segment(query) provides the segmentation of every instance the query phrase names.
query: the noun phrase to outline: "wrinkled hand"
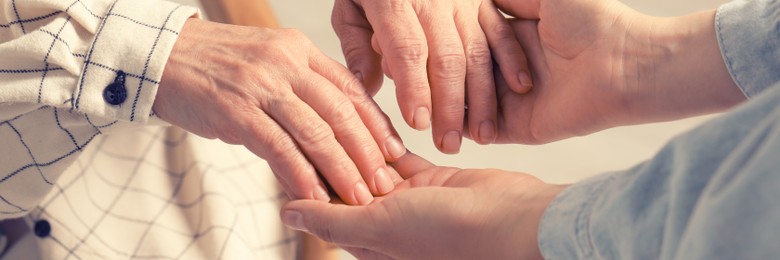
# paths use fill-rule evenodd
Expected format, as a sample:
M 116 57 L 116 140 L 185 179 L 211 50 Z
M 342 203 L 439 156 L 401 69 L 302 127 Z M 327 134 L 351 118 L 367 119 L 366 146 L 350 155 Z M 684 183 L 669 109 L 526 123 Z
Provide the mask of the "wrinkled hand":
M 496 119 L 497 107 L 493 76 L 493 58 L 497 61 L 501 71 L 507 78 L 512 89 L 520 93 L 528 92 L 532 85 L 522 49 L 503 16 L 489 0 L 389 0 L 385 1 L 363 0 L 336 0 L 332 17 L 333 26 L 341 41 L 348 67 L 366 83 L 372 93 L 376 92 L 382 81 L 381 69 L 397 84 L 397 96 L 401 112 L 409 125 L 419 130 L 428 128 L 432 121 L 434 142 L 439 150 L 446 153 L 457 153 L 460 148 L 465 116 L 470 133 L 481 144 L 492 143 L 496 136 Z M 470 109 L 463 109 L 467 103 Z
M 307 231 L 324 240 L 336 243 L 360 259 L 541 259 L 537 241 L 537 229 L 542 215 L 547 206 L 564 187 L 546 184 L 529 175 L 498 170 L 467 170 L 435 166 L 413 154 L 409 153 L 393 165 L 402 175 L 409 178 L 398 185 L 396 190 L 366 206 L 347 206 L 314 201 L 291 201 L 283 207 L 281 215 L 284 224 L 295 229 Z
M 158 116 L 174 125 L 206 138 L 218 138 L 228 143 L 244 145 L 255 154 L 267 160 L 288 195 L 293 198 L 329 200 L 321 175 L 344 201 L 351 204 L 367 204 L 373 199 L 372 194 L 379 195 L 389 192 L 400 179 L 396 171 L 384 162 L 399 157 L 406 151 L 391 124 L 358 81 L 347 69 L 324 55 L 301 33 L 293 30 L 277 30 L 225 25 L 190 18 L 185 25 L 171 53 L 155 100 L 154 109 Z
M 609 0 L 496 0 L 497 7 L 513 16 L 528 20 L 513 20 L 512 26 L 526 53 L 535 84 L 531 91 L 522 95 L 514 93 L 498 74 L 496 79 L 500 110 L 497 143 L 539 144 L 591 133 L 616 126 L 662 121 L 717 111 L 737 103 L 745 98 L 734 85 L 723 63 L 714 33 L 713 23 L 714 11 L 706 12 L 672 19 L 652 17 L 641 14 L 617 1 Z

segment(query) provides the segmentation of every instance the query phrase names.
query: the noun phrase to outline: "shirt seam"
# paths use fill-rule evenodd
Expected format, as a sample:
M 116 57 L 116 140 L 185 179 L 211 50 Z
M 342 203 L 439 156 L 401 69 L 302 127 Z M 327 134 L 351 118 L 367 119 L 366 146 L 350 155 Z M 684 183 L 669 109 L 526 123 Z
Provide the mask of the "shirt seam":
M 715 30 L 722 55 L 726 66 L 730 76 L 734 82 L 743 94 L 748 99 L 752 98 L 748 91 L 744 88 L 737 75 L 736 74 L 732 59 L 730 57 L 730 53 L 722 32 L 723 28 L 721 24 L 722 13 L 725 5 L 721 5 L 718 9 L 715 16 Z

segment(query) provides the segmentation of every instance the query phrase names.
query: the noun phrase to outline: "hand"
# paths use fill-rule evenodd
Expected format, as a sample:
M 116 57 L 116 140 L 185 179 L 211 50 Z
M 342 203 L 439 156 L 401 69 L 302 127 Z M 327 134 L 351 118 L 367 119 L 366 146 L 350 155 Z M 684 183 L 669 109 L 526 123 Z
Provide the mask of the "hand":
M 496 4 L 506 12 L 528 21 L 514 21 L 512 25 L 528 57 L 535 84 L 529 93 L 522 95 L 511 92 L 506 84 L 497 79 L 499 102 L 499 126 L 497 143 L 517 143 L 538 144 L 591 133 L 611 127 L 683 118 L 688 116 L 718 111 L 740 102 L 744 97 L 729 76 L 720 53 L 714 30 L 714 10 L 677 18 L 659 18 L 642 15 L 617 1 L 605 0 L 496 0 Z
M 372 193 L 379 196 L 393 189 L 394 183 L 402 181 L 396 172 L 384 162 L 399 157 L 406 151 L 391 124 L 354 76 L 345 68 L 320 52 L 299 32 L 292 30 L 277 30 L 225 25 L 194 19 L 186 22 L 167 63 L 153 108 L 158 116 L 174 125 L 206 138 L 218 138 L 230 144 L 241 144 L 260 157 L 266 159 L 289 196 L 295 198 L 330 200 L 323 182 L 318 176 L 318 172 L 343 200 L 351 204 L 367 204 L 373 199 Z
M 439 150 L 446 153 L 457 153 L 460 148 L 465 116 L 471 135 L 481 144 L 492 143 L 496 136 L 496 119 L 497 107 L 493 76 L 492 60 L 496 59 L 502 73 L 507 76 L 510 87 L 519 93 L 527 92 L 533 86 L 522 49 L 503 16 L 489 0 L 389 0 L 385 1 L 363 0 L 336 0 L 332 17 L 333 26 L 340 39 L 349 68 L 375 93 L 381 83 L 382 77 L 379 64 L 387 76 L 394 79 L 397 86 L 397 96 L 401 112 L 409 125 L 419 130 L 428 129 L 432 121 L 434 142 Z M 469 107 L 467 114 L 464 107 L 467 103 Z
M 409 153 L 393 165 L 403 176 L 409 178 L 398 185 L 396 190 L 366 206 L 347 206 L 314 201 L 292 201 L 283 206 L 281 215 L 284 223 L 291 228 L 309 232 L 322 239 L 339 245 L 360 259 L 541 259 L 537 241 L 537 229 L 542 215 L 547 206 L 564 187 L 546 184 L 529 175 L 498 170 L 466 170 L 435 166 L 413 154 Z

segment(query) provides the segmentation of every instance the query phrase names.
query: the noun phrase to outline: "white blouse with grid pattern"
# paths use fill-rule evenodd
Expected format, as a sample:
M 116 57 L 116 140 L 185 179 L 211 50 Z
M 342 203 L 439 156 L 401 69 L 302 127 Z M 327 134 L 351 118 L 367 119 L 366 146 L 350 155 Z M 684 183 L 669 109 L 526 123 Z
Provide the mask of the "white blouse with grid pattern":
M 243 148 L 200 138 L 174 127 L 168 127 L 152 114 L 152 105 L 167 58 L 186 19 L 198 14 L 197 9 L 159 0 L 0 0 L 0 219 L 23 217 L 24 221 L 37 235 L 36 241 L 43 259 L 107 259 L 126 258 L 159 259 L 290 259 L 296 254 L 297 234 L 283 228 L 278 216 L 278 209 L 286 198 L 278 186 L 267 164 Z M 120 73 L 124 75 L 122 84 L 113 85 Z

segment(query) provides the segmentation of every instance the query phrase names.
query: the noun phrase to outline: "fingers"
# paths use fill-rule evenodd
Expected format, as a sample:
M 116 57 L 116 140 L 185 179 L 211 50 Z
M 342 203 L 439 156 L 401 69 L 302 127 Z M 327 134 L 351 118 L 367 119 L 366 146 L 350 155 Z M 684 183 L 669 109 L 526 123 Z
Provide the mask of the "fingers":
M 383 78 L 380 63 L 380 56 L 370 47 L 371 40 L 373 33 L 370 25 L 358 7 L 350 0 L 336 0 L 332 14 L 331 22 L 335 31 L 341 42 L 341 46 L 348 66 L 352 72 L 363 84 L 370 95 L 375 95 L 381 86 Z
M 469 108 L 466 112 L 468 121 L 466 123 L 468 130 L 464 129 L 477 142 L 481 144 L 488 144 L 494 142 L 496 135 L 496 120 L 498 109 L 496 94 L 493 77 L 493 63 L 487 39 L 479 25 L 473 22 L 477 20 L 476 13 L 466 12 L 460 12 L 456 18 L 463 43 L 464 49 L 467 59 L 466 90 L 466 97 Z
M 343 94 L 351 101 L 363 122 L 373 137 L 376 144 L 378 144 L 384 155 L 386 161 L 393 161 L 402 156 L 406 153 L 406 149 L 387 115 L 383 112 L 375 102 L 363 89 L 353 76 L 348 74 L 340 64 L 319 52 L 315 52 L 311 54 L 310 67 L 315 71 L 321 74 L 340 89 Z
M 407 123 L 412 127 L 419 130 L 427 129 L 431 124 L 431 94 L 427 74 L 428 47 L 424 31 L 420 25 L 415 10 L 406 1 L 365 1 L 363 5 L 367 17 L 374 30 L 383 33 L 375 35 L 381 49 L 388 68 L 386 72 L 392 75 L 397 87 L 397 97 L 401 112 Z
M 540 8 L 542 0 L 525 0 L 521 1 L 513 0 L 494 0 L 497 7 L 508 14 L 518 18 L 537 20 L 539 19 Z
M 446 154 L 454 154 L 460 151 L 464 113 L 465 97 L 466 59 L 461 38 L 452 15 L 445 12 L 436 12 L 437 7 L 433 6 L 422 11 L 420 15 L 427 18 L 420 20 L 428 38 L 428 42 L 430 54 L 428 68 L 428 74 L 430 79 L 433 109 L 433 137 L 438 149 Z
M 341 95 L 345 96 L 352 104 L 359 117 L 361 125 L 368 129 L 368 138 L 374 138 L 366 140 L 366 136 L 354 146 L 375 144 L 368 153 L 372 155 L 383 154 L 385 158 L 373 156 L 370 159 L 370 166 L 361 171 L 365 180 L 370 181 L 373 194 L 382 195 L 392 190 L 392 184 L 398 183 L 403 180 L 397 172 L 391 167 L 385 167 L 385 161 L 394 161 L 404 155 L 407 150 L 387 115 L 383 112 L 375 102 L 363 89 L 356 79 L 346 72 L 341 65 L 321 53 L 317 52 L 311 55 L 311 68 L 321 74 L 340 89 Z M 385 172 L 377 174 L 370 167 L 383 167 Z M 338 120 L 334 120 L 334 124 L 342 124 Z M 379 147 L 380 153 L 373 149 Z M 355 156 L 354 160 L 361 160 Z M 386 180 L 390 179 L 390 185 Z
M 328 180 L 330 185 L 343 200 L 350 204 L 368 204 L 373 198 L 357 167 L 337 139 L 332 128 L 312 107 L 294 94 L 284 91 L 274 92 L 274 99 L 266 102 L 263 109 L 282 126 L 296 142 L 303 153 L 324 178 Z M 311 81 L 303 83 L 295 82 L 293 88 L 307 88 L 314 86 L 321 88 L 323 81 Z M 301 79 L 311 78 L 302 75 Z M 334 87 L 325 85 L 325 89 Z M 299 95 L 306 97 L 305 92 Z M 291 186 L 296 186 L 296 183 L 291 183 Z M 303 86 L 294 86 L 299 83 Z
M 479 22 L 487 37 L 496 60 L 503 75 L 512 90 L 518 93 L 525 93 L 529 91 L 533 85 L 533 81 L 527 64 L 528 62 L 516 35 L 503 15 L 497 10 L 492 1 L 484 1 L 480 7 L 479 14 Z
M 281 216 L 283 224 L 290 228 L 311 233 L 324 241 L 350 247 L 365 247 L 374 241 L 378 236 L 374 233 L 380 220 L 374 218 L 375 214 L 370 214 L 368 206 L 352 206 L 332 204 L 326 202 L 310 200 L 297 200 L 288 202 L 281 208 Z
M 288 196 L 292 199 L 314 199 L 326 201 L 330 200 L 327 190 L 319 178 L 314 168 L 300 150 L 293 138 L 276 122 L 260 110 L 253 118 L 245 119 L 241 128 L 245 130 L 241 138 L 245 147 L 260 157 L 266 159 L 277 178 L 280 182 Z M 238 125 L 243 122 L 237 121 Z
M 335 148 L 346 151 L 352 164 L 356 166 L 364 180 L 373 194 L 382 195 L 391 191 L 394 186 L 393 175 L 398 176 L 392 168 L 386 166 L 384 158 L 375 141 L 358 114 L 352 102 L 329 81 L 316 73 L 310 72 L 302 75 L 307 81 L 296 84 L 293 88 L 296 94 L 305 102 L 330 126 L 340 147 Z M 346 185 L 354 182 L 354 175 L 347 178 L 341 174 L 321 171 L 321 173 L 338 193 L 342 194 L 353 189 L 356 197 L 360 199 L 363 194 L 356 193 L 363 187 L 345 188 L 344 192 L 339 192 L 339 183 Z M 354 91 L 366 94 L 356 82 Z
M 508 19 L 507 22 L 515 35 L 517 35 L 524 52 L 530 59 L 528 63 L 529 69 L 533 72 L 533 76 L 537 81 L 541 78 L 550 78 L 550 69 L 544 54 L 538 30 L 538 25 L 539 21 L 535 20 L 530 20 Z

